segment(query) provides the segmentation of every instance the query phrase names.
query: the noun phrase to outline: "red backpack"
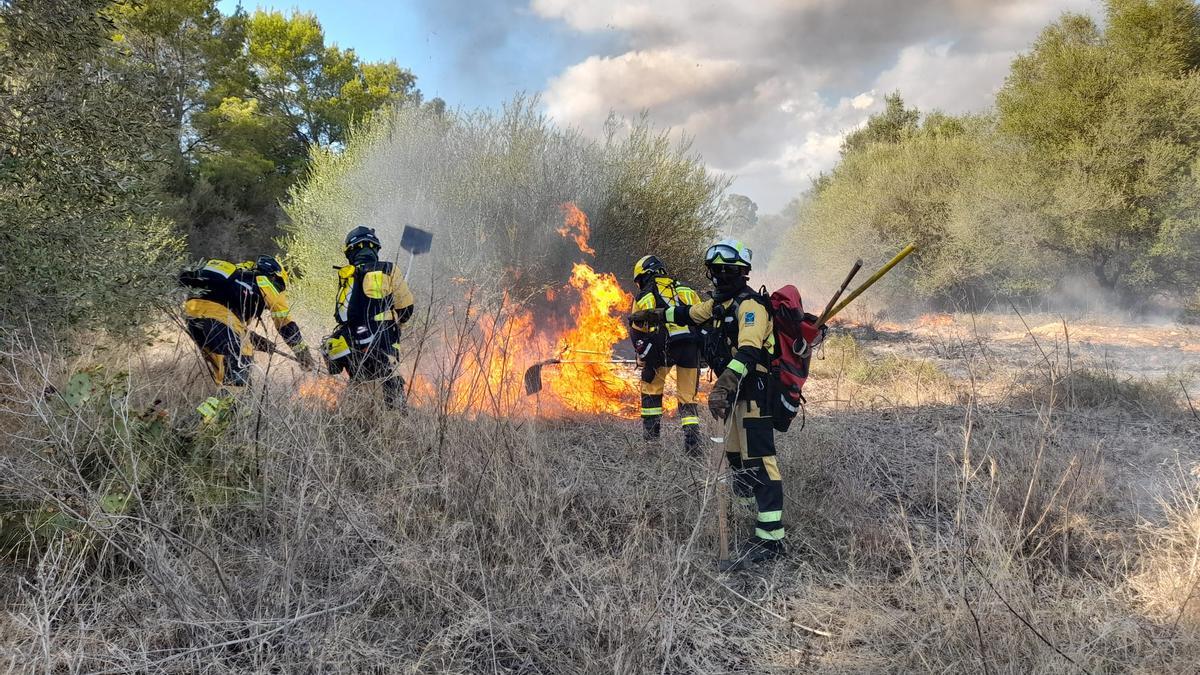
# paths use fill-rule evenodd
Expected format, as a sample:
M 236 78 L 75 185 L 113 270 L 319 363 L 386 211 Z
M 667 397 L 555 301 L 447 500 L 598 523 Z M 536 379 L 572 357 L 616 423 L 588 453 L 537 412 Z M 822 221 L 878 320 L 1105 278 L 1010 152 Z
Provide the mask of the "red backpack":
M 812 347 L 822 333 L 816 325 L 818 317 L 804 312 L 799 291 L 792 285 L 786 285 L 768 296 L 765 287 L 756 292 L 747 288 L 734 299 L 734 304 L 727 308 L 715 305 L 713 320 L 717 327 L 705 326 L 700 327 L 703 360 L 711 367 L 719 371 L 726 367 L 730 359 L 731 345 L 726 331 L 720 327 L 731 321 L 737 305 L 746 298 L 755 298 L 770 313 L 774 328 L 775 348 L 768 358 L 767 392 L 774 429 L 787 432 L 805 401 L 801 390 L 808 376 Z
M 768 307 L 772 314 L 776 343 L 776 349 L 770 362 L 768 386 L 772 402 L 772 418 L 775 429 L 782 432 L 787 431 L 805 402 L 801 390 L 808 376 L 813 343 L 818 340 L 821 332 L 816 324 L 818 317 L 804 312 L 800 293 L 795 286 L 788 284 L 770 294 Z

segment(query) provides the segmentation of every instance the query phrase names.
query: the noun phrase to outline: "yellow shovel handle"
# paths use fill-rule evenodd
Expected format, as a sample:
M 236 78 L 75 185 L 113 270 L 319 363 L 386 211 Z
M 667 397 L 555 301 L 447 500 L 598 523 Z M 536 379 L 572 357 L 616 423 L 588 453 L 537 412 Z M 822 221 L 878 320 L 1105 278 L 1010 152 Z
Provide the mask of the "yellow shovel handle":
M 851 302 L 881 278 L 906 257 L 916 250 L 915 244 L 910 244 L 901 251 L 890 261 L 861 285 L 858 287 L 832 309 L 826 318 L 826 322 L 830 320 L 835 316 Z

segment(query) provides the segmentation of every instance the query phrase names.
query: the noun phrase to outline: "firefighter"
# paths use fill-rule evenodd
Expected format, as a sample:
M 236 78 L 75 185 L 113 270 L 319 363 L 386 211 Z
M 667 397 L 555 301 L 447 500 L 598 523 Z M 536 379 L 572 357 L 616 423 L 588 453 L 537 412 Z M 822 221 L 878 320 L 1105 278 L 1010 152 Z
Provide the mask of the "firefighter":
M 700 453 L 699 419 L 697 405 L 699 361 L 700 355 L 698 336 L 688 327 L 670 323 L 663 325 L 631 323 L 630 334 L 642 372 L 641 377 L 641 415 L 645 440 L 654 440 L 660 437 L 664 386 L 671 367 L 675 368 L 680 421 L 684 435 L 685 451 L 692 456 Z M 662 262 L 652 254 L 639 259 L 633 269 L 634 279 L 639 288 L 635 310 L 662 309 L 680 304 L 695 305 L 701 302 L 695 291 L 671 278 Z
M 770 360 L 776 346 L 768 300 L 749 288 L 752 254 L 740 241 L 725 238 L 710 247 L 704 255 L 707 273 L 714 286 L 713 298 L 697 304 L 642 310 L 633 314 L 631 319 L 640 323 L 672 324 L 701 327 L 703 336 L 703 356 L 713 371 L 720 374 L 709 395 L 708 407 L 715 418 L 726 424 L 726 456 L 734 473 L 734 492 L 742 504 L 757 507 L 755 535 L 739 553 L 739 562 L 765 562 L 782 554 L 785 531 L 782 520 L 784 498 L 782 479 L 776 455 L 770 400 L 767 389 Z
M 378 260 L 381 243 L 373 228 L 358 226 L 349 232 L 345 240 L 344 251 L 348 264 L 338 269 L 339 285 L 335 305 L 336 331 L 324 342 L 323 351 L 330 373 L 337 374 L 345 370 L 353 383 L 380 381 L 383 388 L 385 405 L 390 409 L 405 409 L 405 380 L 396 372 L 401 325 L 410 320 L 414 309 L 414 298 L 403 277 L 394 275 L 393 263 Z
M 248 385 L 254 349 L 247 324 L 260 316 L 264 310 L 270 311 L 273 324 L 305 369 L 315 369 L 314 360 L 297 324 L 291 319 L 286 293 L 288 275 L 277 259 L 270 256 L 260 256 L 255 260 L 237 264 L 215 259 L 206 260 L 197 268 L 185 270 L 179 274 L 179 282 L 190 290 L 183 308 L 188 333 L 200 349 L 214 382 L 223 389 L 223 395 L 210 397 L 197 408 L 204 422 L 212 422 L 234 404 L 232 389 Z

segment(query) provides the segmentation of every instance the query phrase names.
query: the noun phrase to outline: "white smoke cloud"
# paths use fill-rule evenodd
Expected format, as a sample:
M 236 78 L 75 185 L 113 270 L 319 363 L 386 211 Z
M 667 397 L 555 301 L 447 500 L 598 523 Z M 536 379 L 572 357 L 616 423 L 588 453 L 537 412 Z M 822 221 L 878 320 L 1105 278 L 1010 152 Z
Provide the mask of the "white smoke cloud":
M 695 136 L 697 148 L 713 169 L 738 176 L 733 190 L 752 196 L 766 212 L 777 209 L 806 188 L 811 177 L 835 164 L 842 137 L 881 108 L 883 95 L 898 88 L 911 105 L 955 113 L 986 108 L 1002 83 L 1012 58 L 1027 47 L 1045 25 L 1065 11 L 1094 10 L 1092 0 L 762 0 L 740 3 L 690 0 L 531 0 L 530 10 L 542 18 L 559 21 L 580 33 L 618 32 L 625 50 L 613 56 L 596 55 L 570 66 L 549 81 L 543 97 L 549 114 L 557 120 L 597 133 L 610 110 L 629 117 L 648 109 L 655 122 Z

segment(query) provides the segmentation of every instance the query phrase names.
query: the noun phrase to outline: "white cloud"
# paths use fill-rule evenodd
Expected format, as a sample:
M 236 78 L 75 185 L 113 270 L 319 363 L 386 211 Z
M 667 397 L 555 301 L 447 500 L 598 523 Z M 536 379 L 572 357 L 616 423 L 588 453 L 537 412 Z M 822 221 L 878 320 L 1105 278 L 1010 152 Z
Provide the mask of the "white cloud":
M 875 104 L 875 98 L 871 94 L 864 93 L 852 98 L 851 103 L 852 107 L 857 110 L 864 110 L 869 108 Z
M 935 45 L 912 45 L 901 50 L 895 64 L 877 77 L 874 89 L 879 92 L 900 91 L 906 102 L 922 110 L 939 110 L 950 113 L 960 113 L 977 110 L 991 100 L 1003 82 L 1016 51 L 985 52 L 968 54 L 954 52 L 950 44 Z
M 809 179 L 836 162 L 842 137 L 882 106 L 882 95 L 898 88 L 907 101 L 919 107 L 957 113 L 987 107 L 1016 53 L 1028 47 L 1042 27 L 1064 11 L 1092 9 L 1092 0 L 762 0 L 735 4 L 710 0 L 531 0 L 530 8 L 537 16 L 558 21 L 579 32 L 617 31 L 628 48 L 622 54 L 590 57 L 565 69 L 548 83 L 544 96 L 548 112 L 557 120 L 591 131 L 598 130 L 610 111 L 631 116 L 648 109 L 656 124 L 677 128 L 695 137 L 697 148 L 714 169 L 738 176 L 733 190 L 750 195 L 766 211 L 776 210 L 807 187 Z

